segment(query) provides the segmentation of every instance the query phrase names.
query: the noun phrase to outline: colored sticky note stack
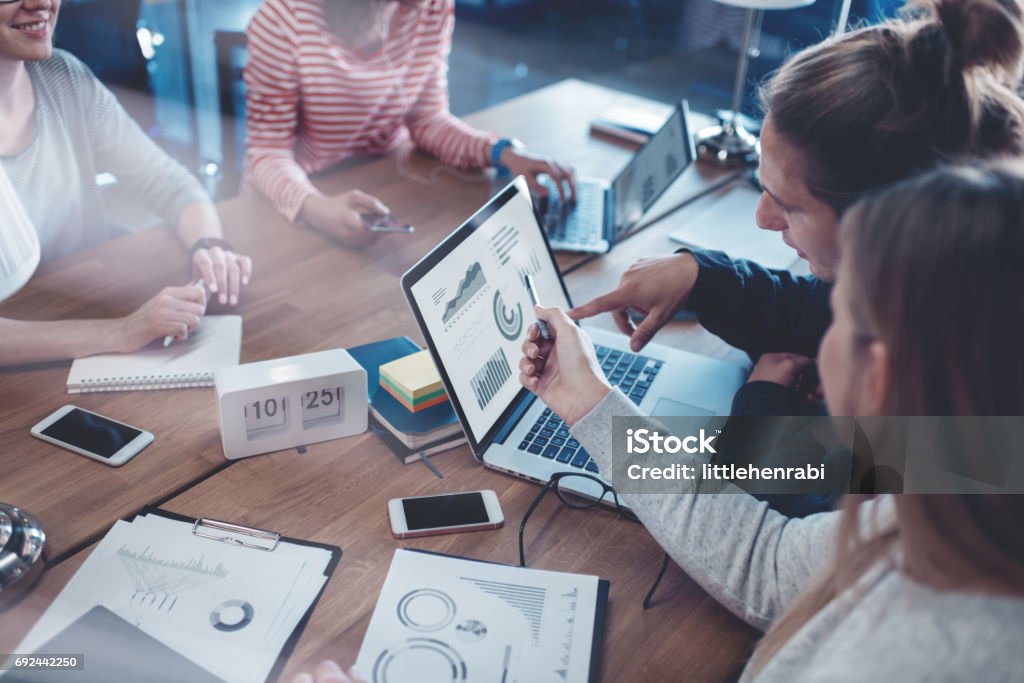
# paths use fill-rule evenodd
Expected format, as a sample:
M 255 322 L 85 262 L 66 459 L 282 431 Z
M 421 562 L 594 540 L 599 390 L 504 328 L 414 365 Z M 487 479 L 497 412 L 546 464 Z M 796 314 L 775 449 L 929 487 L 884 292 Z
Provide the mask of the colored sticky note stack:
M 417 412 L 448 400 L 445 389 L 428 350 L 424 350 L 382 365 L 379 367 L 380 386 L 393 396 L 411 412 Z

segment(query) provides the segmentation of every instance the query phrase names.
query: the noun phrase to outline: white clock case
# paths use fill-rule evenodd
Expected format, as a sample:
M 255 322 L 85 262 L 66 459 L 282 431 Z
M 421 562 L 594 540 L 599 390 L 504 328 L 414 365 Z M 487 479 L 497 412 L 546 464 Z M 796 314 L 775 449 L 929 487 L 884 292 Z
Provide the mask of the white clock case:
M 221 368 L 214 373 L 223 449 L 226 459 L 237 459 L 363 433 L 368 427 L 367 372 L 342 348 Z M 248 402 L 287 395 L 293 413 L 287 431 L 262 438 L 248 440 L 243 408 Z M 340 423 L 320 426 L 307 431 L 303 427 L 300 401 L 304 391 L 341 386 L 344 392 L 344 418 Z

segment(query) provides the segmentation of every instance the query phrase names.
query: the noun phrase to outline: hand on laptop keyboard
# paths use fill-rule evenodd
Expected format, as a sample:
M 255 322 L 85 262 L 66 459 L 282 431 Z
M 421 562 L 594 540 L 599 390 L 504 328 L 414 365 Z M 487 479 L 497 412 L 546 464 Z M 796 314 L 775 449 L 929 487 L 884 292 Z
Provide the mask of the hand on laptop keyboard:
M 539 195 L 540 194 L 533 196 L 533 200 L 539 214 L 543 217 L 547 217 L 552 203 L 549 194 Z
M 531 189 L 531 194 L 540 214 L 545 216 L 554 209 L 564 213 L 577 204 L 579 188 L 573 183 L 570 193 L 568 186 L 564 182 L 560 185 L 553 177 L 545 174 L 538 177 L 538 190 Z
M 543 226 L 555 248 L 584 248 L 596 245 L 604 239 L 603 224 L 603 189 L 589 182 L 582 182 L 577 185 L 575 199 L 567 202 L 560 198 L 550 180 L 545 177 L 544 182 L 549 189 L 548 196 L 537 197 L 535 201 Z
M 521 175 L 525 177 L 531 190 L 539 196 L 547 193 L 549 189 L 543 186 L 544 179 L 549 178 L 563 201 L 573 201 L 575 197 L 575 174 L 571 167 L 560 164 L 552 159 L 543 156 L 537 155 L 510 146 L 505 148 L 502 154 L 501 162 L 513 176 Z

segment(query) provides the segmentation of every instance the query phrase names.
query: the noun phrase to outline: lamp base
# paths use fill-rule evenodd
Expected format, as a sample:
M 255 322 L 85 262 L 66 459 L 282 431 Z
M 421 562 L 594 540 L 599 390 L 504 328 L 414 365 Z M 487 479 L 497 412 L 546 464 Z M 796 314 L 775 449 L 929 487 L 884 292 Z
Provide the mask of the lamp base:
M 698 131 L 695 137 L 697 156 L 699 160 L 719 167 L 732 168 L 755 166 L 759 162 L 760 150 L 759 140 L 740 125 L 727 123 L 722 125 L 711 126 Z

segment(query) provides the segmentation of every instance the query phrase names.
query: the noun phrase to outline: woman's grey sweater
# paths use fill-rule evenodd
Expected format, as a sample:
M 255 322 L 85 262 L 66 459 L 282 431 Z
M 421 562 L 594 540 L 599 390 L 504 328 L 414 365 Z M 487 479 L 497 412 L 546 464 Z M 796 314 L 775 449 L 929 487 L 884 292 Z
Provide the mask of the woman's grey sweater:
M 814 615 L 759 672 L 745 671 L 741 680 L 747 683 L 779 683 L 867 681 L 935 682 L 944 681 L 1024 681 L 1024 599 L 933 589 L 906 576 L 894 558 L 876 566 L 855 585 Z M 784 517 L 747 494 L 737 493 L 631 494 L 620 495 L 679 566 L 722 604 L 749 624 L 764 630 L 787 609 L 797 595 L 832 558 L 839 512 L 823 513 L 800 519 Z M 576 424 L 572 431 L 604 472 L 612 472 L 612 417 L 642 415 L 633 403 L 615 389 Z M 881 497 L 862 506 L 861 528 L 876 530 L 893 521 L 892 501 Z

